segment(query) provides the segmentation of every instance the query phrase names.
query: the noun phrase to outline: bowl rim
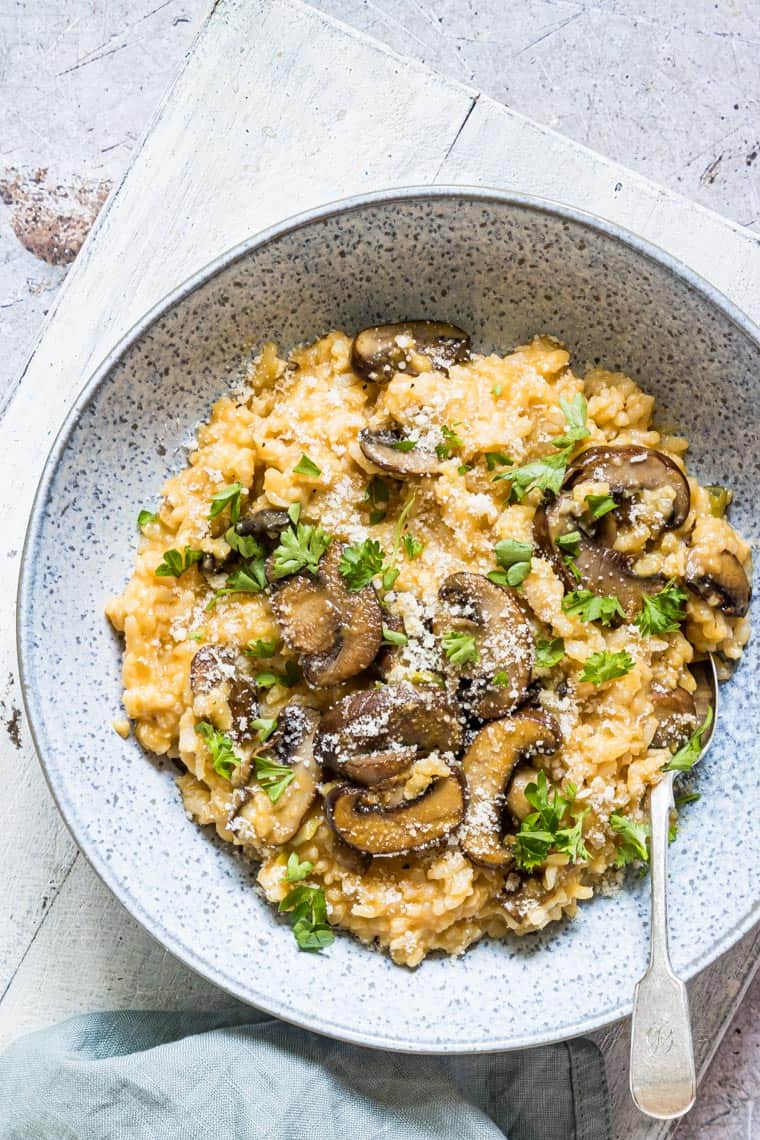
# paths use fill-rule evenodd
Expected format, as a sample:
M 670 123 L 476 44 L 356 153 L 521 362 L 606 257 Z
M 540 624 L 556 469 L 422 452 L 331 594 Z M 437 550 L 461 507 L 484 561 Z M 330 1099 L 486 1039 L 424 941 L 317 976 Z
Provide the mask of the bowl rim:
M 163 929 L 161 922 L 134 896 L 128 882 L 119 880 L 95 842 L 90 841 L 72 803 L 68 803 L 65 784 L 55 782 L 48 768 L 43 747 L 45 733 L 42 714 L 37 721 L 37 698 L 28 685 L 32 647 L 27 638 L 27 616 L 32 606 L 30 560 L 44 521 L 44 502 L 70 436 L 82 414 L 121 359 L 158 320 L 207 283 L 253 251 L 312 224 L 374 207 L 422 199 L 435 200 L 463 199 L 511 206 L 522 210 L 563 218 L 632 249 L 703 297 L 760 349 L 760 327 L 708 280 L 662 248 L 602 216 L 551 199 L 485 186 L 431 184 L 396 187 L 345 197 L 298 212 L 255 233 L 221 253 L 166 294 L 129 328 L 86 380 L 59 427 L 41 473 L 31 509 L 20 562 L 16 606 L 16 642 L 22 698 L 34 748 L 54 802 L 79 851 L 117 900 L 154 940 L 191 970 L 235 999 L 300 1028 L 363 1047 L 424 1055 L 504 1052 L 556 1043 L 609 1026 L 632 1012 L 633 991 L 604 1010 L 548 1033 L 485 1041 L 420 1043 L 338 1026 L 323 1026 L 293 1013 L 279 1000 L 254 998 L 243 992 L 240 983 Z M 755 899 L 739 921 L 689 962 L 681 974 L 687 981 L 721 956 L 760 920 L 760 898 Z

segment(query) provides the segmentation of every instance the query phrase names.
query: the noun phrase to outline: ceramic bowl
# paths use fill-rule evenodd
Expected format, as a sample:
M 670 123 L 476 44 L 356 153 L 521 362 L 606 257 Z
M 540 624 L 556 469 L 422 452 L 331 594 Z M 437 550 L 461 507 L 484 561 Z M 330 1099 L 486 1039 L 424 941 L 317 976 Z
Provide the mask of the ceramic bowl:
M 658 401 L 660 423 L 676 424 L 691 439 L 690 468 L 703 482 L 725 482 L 736 491 L 731 519 L 752 542 L 758 538 L 760 345 L 747 319 L 693 273 L 629 233 L 561 206 L 497 192 L 430 188 L 387 192 L 318 209 L 246 241 L 186 283 L 139 323 L 91 379 L 69 416 L 48 460 L 32 514 L 20 588 L 19 640 L 28 715 L 49 783 L 74 837 L 99 874 L 136 919 L 178 958 L 238 998 L 318 1032 L 367 1045 L 414 1051 L 476 1052 L 534 1045 L 579 1034 L 630 1013 L 633 985 L 646 966 L 649 883 L 632 878 L 624 892 L 583 905 L 577 919 L 528 938 L 481 943 L 460 959 L 432 958 L 412 973 L 344 935 L 324 954 L 299 953 L 288 929 L 254 891 L 255 868 L 186 818 L 169 768 L 114 732 L 110 721 L 120 713 L 120 643 L 102 614 L 107 596 L 121 590 L 133 564 L 137 510 L 154 502 L 167 476 L 183 467 L 192 429 L 235 378 L 257 345 L 271 337 L 285 347 L 339 329 L 426 315 L 470 329 L 476 349 L 506 351 L 541 329 L 566 341 L 578 365 L 596 361 L 630 372 Z M 690 977 L 737 940 L 757 916 L 758 888 L 753 851 L 758 790 L 757 726 L 760 708 L 757 638 L 725 691 L 715 743 L 696 780 L 703 798 L 687 808 L 671 857 L 671 937 L 675 969 Z

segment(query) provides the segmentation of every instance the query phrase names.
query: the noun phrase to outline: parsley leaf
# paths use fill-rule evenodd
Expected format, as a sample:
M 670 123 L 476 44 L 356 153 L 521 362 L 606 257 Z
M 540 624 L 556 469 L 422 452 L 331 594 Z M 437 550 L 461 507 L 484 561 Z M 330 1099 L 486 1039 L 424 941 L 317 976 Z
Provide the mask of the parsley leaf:
M 216 518 L 229 504 L 230 512 L 230 518 L 233 525 L 238 521 L 240 513 L 240 501 L 242 486 L 239 481 L 223 488 L 212 497 L 209 515 L 210 520 Z
M 272 658 L 277 652 L 281 643 L 279 639 L 273 640 L 256 639 L 249 641 L 244 653 L 248 656 L 256 658 Z
M 490 572 L 487 576 L 493 582 L 500 585 L 507 585 L 515 587 L 521 584 L 528 575 L 531 568 L 532 544 L 510 539 L 505 539 L 496 544 L 494 549 L 497 561 L 503 569 Z
M 676 808 L 679 808 L 693 802 L 698 802 L 701 798 L 701 793 L 695 792 L 687 792 L 681 795 L 676 796 L 674 801 Z
M 358 591 L 370 584 L 374 576 L 382 571 L 384 560 L 384 552 L 378 541 L 366 538 L 362 543 L 346 546 L 341 555 L 339 563 L 339 571 L 346 582 L 347 588 L 351 591 Z
M 461 665 L 479 660 L 479 652 L 473 635 L 452 629 L 443 632 L 442 641 L 445 654 L 452 664 Z
M 578 554 L 579 546 L 581 535 L 578 529 L 559 536 L 556 540 L 556 545 L 567 554 L 574 556 Z
M 319 561 L 329 546 L 332 538 L 323 530 L 310 524 L 299 523 L 295 527 L 281 532 L 279 545 L 275 549 L 272 556 L 272 578 L 277 579 L 293 574 L 305 568 L 311 571 L 316 571 Z
M 658 593 L 651 595 L 644 592 L 642 600 L 643 604 L 635 622 L 643 636 L 655 635 L 678 630 L 686 615 L 685 606 L 687 595 L 678 585 L 675 580 L 670 580 Z
M 225 539 L 232 550 L 240 554 L 242 558 L 249 560 L 259 558 L 263 556 L 264 552 L 263 548 L 254 536 L 245 536 L 237 534 L 234 525 L 229 527 L 225 533 Z
M 538 668 L 551 668 L 562 660 L 565 655 L 565 647 L 563 638 L 558 637 L 550 640 L 544 639 L 537 639 L 535 647 L 535 666 Z
M 367 486 L 364 501 L 370 505 L 369 525 L 374 525 L 385 520 L 390 493 L 388 486 L 380 476 L 373 476 Z
M 195 725 L 195 732 L 202 737 L 211 756 L 213 767 L 216 773 L 229 781 L 235 769 L 241 764 L 241 759 L 237 756 L 232 739 L 227 735 L 217 730 L 208 721 L 202 721 Z
M 436 446 L 436 454 L 438 459 L 442 461 L 448 459 L 454 451 L 463 447 L 464 442 L 455 430 L 457 426 L 462 426 L 458 423 L 450 427 L 444 424 L 441 428 L 441 432 L 443 436 L 444 442 Z
M 613 498 L 605 494 L 588 494 L 585 498 L 588 504 L 591 515 L 595 519 L 599 519 L 616 508 L 617 504 Z
M 264 557 L 244 564 L 227 576 L 225 586 L 216 590 L 206 609 L 213 609 L 218 599 L 225 596 L 236 593 L 248 593 L 257 594 L 262 592 L 267 586 L 266 568 Z
M 712 723 L 714 709 L 710 706 L 701 725 L 695 731 L 686 743 L 674 753 L 670 761 L 664 766 L 663 771 L 686 771 L 691 769 L 698 760 L 703 750 L 703 738 Z
M 321 475 L 321 469 L 303 452 L 297 464 L 293 468 L 294 473 L 310 477 L 315 478 Z
M 313 863 L 307 860 L 301 862 L 298 857 L 295 851 L 290 853 L 287 862 L 287 868 L 285 876 L 285 881 L 291 883 L 299 882 L 307 877 L 313 869 Z
M 408 643 L 408 638 L 405 633 L 393 630 L 383 623 L 382 627 L 383 643 L 398 646 L 406 646 Z
M 412 439 L 402 439 L 391 442 L 390 447 L 394 450 L 401 452 L 409 452 L 417 447 L 417 441 Z
M 264 743 L 273 733 L 277 726 L 277 717 L 272 718 L 257 718 L 251 721 L 251 726 L 257 733 L 259 737 L 259 742 Z
M 493 471 L 499 466 L 512 466 L 512 460 L 505 454 L 499 451 L 484 452 L 488 471 Z
M 625 675 L 633 669 L 635 662 L 626 651 L 614 652 L 604 651 L 592 654 L 585 660 L 583 672 L 580 677 L 580 681 L 590 681 L 597 686 Z
M 562 600 L 562 608 L 564 612 L 588 622 L 599 621 L 605 626 L 609 626 L 616 617 L 625 617 L 625 613 L 617 597 L 613 596 L 600 596 L 586 589 L 569 592 Z
M 551 850 L 567 854 L 574 863 L 590 858 L 583 842 L 582 823 L 587 809 L 574 814 L 572 809 L 576 791 L 571 784 L 564 795 L 558 789 L 554 789 L 550 798 L 546 775 L 543 771 L 538 774 L 537 782 L 526 785 L 525 795 L 534 812 L 524 819 L 516 836 L 515 855 L 517 866 L 525 870 L 531 870 L 543 863 Z M 575 821 L 570 825 L 561 826 L 568 812 Z
M 295 769 L 289 766 L 282 765 L 266 755 L 260 755 L 255 757 L 256 778 L 272 803 L 277 803 L 295 777 Z
M 202 558 L 203 552 L 186 546 L 183 553 L 176 549 L 165 551 L 161 562 L 155 570 L 155 576 L 180 578 L 179 577 Z
M 638 823 L 628 817 L 613 812 L 609 818 L 610 827 L 618 834 L 622 836 L 623 842 L 618 846 L 615 867 L 622 867 L 634 861 L 649 862 L 648 840 L 650 829 L 648 822 Z
M 559 493 L 564 476 L 567 463 L 567 452 L 558 452 L 494 476 L 495 481 L 505 480 L 510 482 L 513 497 L 519 501 L 528 493 L 536 489 L 550 491 L 555 495 Z
M 261 688 L 269 688 L 280 682 L 279 681 L 279 676 L 272 672 L 258 672 L 254 677 L 257 686 Z
M 589 433 L 587 419 L 588 406 L 585 396 L 581 393 L 577 393 L 570 402 L 561 397 L 559 403 L 568 425 L 568 429 L 564 434 L 553 441 L 553 446 L 561 450 L 571 449 L 577 443 L 587 438 Z
M 287 508 L 287 514 L 293 526 L 297 525 L 300 519 L 302 505 L 300 501 L 295 501 Z
M 393 548 L 387 564 L 383 572 L 382 583 L 384 590 L 390 591 L 398 578 L 400 571 L 396 568 L 402 539 L 402 533 L 408 516 L 416 499 L 416 491 L 414 491 L 400 513 L 395 525 Z
M 424 544 L 411 534 L 407 533 L 402 536 L 402 542 L 406 555 L 409 560 L 413 560 L 419 556 L 424 548 Z
M 504 670 L 499 670 L 494 675 L 491 682 L 495 687 L 504 687 L 509 684 L 510 680 L 508 672 Z
M 158 520 L 158 514 L 144 509 L 139 512 L 137 519 L 137 527 L 141 530 L 146 526 Z
M 279 912 L 290 914 L 290 925 L 300 950 L 319 950 L 332 944 L 335 936 L 327 921 L 326 901 L 324 891 L 320 888 L 297 885 L 279 902 Z
M 715 517 L 724 517 L 733 499 L 733 491 L 726 487 L 721 485 L 707 485 L 703 488 L 708 494 L 710 514 Z

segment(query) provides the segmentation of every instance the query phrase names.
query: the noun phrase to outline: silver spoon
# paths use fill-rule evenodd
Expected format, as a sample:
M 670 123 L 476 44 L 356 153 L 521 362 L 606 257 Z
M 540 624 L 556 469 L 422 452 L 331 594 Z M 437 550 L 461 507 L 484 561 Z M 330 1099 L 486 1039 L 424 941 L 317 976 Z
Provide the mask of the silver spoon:
M 633 1100 L 641 1112 L 659 1119 L 677 1118 L 692 1108 L 696 1095 L 696 1079 L 687 990 L 685 984 L 672 972 L 668 944 L 666 889 L 669 815 L 674 805 L 673 790 L 675 771 L 668 771 L 650 793 L 650 856 L 651 922 L 649 967 L 635 988 L 631 1034 L 630 1087 Z M 712 721 L 703 736 L 700 759 L 704 757 L 712 739 L 718 714 L 718 680 L 714 661 L 712 656 L 693 664 L 689 667 L 698 684 L 694 695 L 699 724 L 703 723 L 708 707 L 713 709 Z

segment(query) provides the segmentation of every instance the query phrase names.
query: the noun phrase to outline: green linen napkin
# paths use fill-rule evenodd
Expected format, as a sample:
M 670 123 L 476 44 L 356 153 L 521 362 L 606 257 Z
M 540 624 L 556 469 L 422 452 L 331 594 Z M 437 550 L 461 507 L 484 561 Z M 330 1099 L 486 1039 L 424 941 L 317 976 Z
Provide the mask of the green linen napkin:
M 602 1057 L 594 1044 L 584 1039 L 517 1053 L 454 1057 L 413 1056 L 364 1049 L 323 1038 L 251 1010 L 213 1014 L 145 1012 L 100 1013 L 78 1017 L 17 1040 L 0 1058 L 0 1137 L 4 1140 L 273 1140 L 565 1140 L 612 1140 L 608 1097 Z

